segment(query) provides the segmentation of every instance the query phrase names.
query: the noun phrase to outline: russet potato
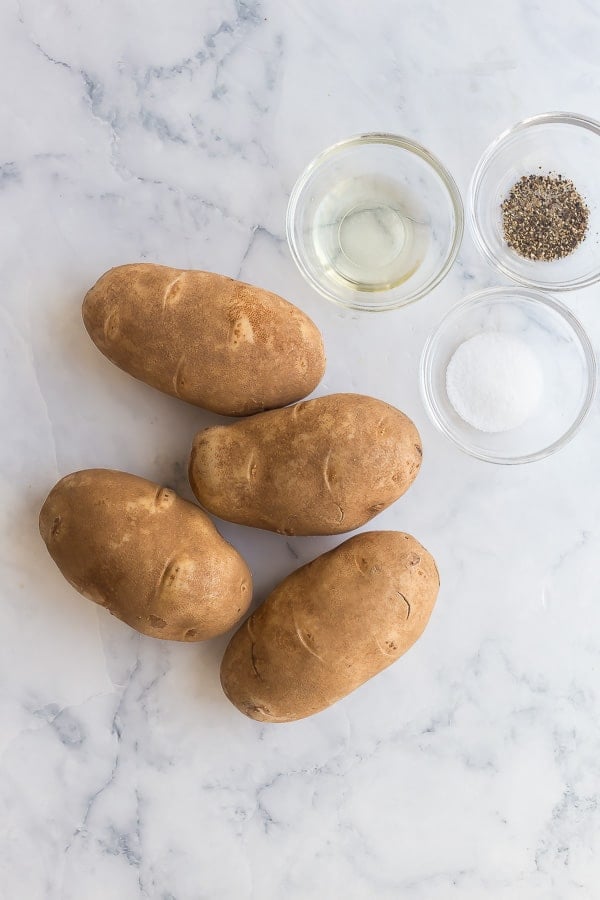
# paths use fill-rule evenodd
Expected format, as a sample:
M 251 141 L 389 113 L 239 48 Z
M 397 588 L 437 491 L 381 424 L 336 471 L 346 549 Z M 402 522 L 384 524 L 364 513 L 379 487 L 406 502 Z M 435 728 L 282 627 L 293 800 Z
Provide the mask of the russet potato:
M 241 712 L 255 720 L 276 723 L 297 720 L 325 709 L 392 664 L 415 643 L 426 627 L 438 593 L 439 577 L 433 557 L 409 534 L 386 531 L 359 534 L 300 568 L 285 579 L 238 630 L 227 647 L 221 666 L 221 682 L 226 695 Z
M 134 475 L 106 469 L 90 469 L 67 475 L 53 488 L 42 507 L 39 520 L 40 532 L 51 556 L 64 576 L 75 589 L 145 635 L 179 641 L 200 641 L 225 632 L 238 622 L 250 605 L 253 580 L 246 563 L 233 547 L 222 538 L 208 517 L 197 506 L 184 500 L 173 491 Z
M 399 498 L 410 486 L 418 473 L 422 457 L 421 440 L 416 427 L 406 415 L 383 401 L 357 394 L 341 393 L 309 400 L 284 409 L 263 413 L 233 424 L 212 427 L 199 432 L 194 439 L 189 468 L 190 483 L 197 498 L 207 511 L 225 520 L 291 535 L 323 535 L 343 533 L 358 528 Z
M 94 343 L 114 364 L 135 377 L 164 392 L 216 413 L 229 416 L 243 416 L 289 404 L 307 396 L 321 380 L 325 366 L 323 343 L 319 330 L 309 317 L 295 306 L 274 293 L 214 273 L 178 269 L 146 263 L 119 266 L 106 272 L 88 292 L 83 303 L 84 324 Z

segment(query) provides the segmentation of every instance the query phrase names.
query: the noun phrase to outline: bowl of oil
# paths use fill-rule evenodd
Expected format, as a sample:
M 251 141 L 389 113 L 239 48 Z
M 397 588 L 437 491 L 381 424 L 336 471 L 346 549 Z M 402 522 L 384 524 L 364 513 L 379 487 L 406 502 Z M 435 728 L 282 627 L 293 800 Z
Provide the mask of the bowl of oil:
M 451 175 L 428 150 L 411 140 L 397 135 L 373 133 L 360 135 L 344 140 L 324 151 L 309 164 L 292 190 L 287 210 L 287 234 L 290 251 L 303 276 L 321 295 L 345 307 L 369 311 L 380 311 L 398 308 L 419 299 L 429 292 L 445 277 L 458 253 L 463 233 L 463 207 L 458 189 Z

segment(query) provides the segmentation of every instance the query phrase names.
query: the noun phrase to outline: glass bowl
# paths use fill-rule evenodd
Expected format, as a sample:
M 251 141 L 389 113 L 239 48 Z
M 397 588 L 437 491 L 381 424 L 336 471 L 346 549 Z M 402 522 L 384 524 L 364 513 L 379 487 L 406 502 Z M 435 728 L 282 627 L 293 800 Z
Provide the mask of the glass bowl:
M 544 458 L 566 445 L 580 427 L 590 408 L 596 388 L 596 362 L 590 341 L 579 322 L 564 305 L 552 297 L 521 287 L 506 287 L 485 290 L 472 295 L 449 311 L 426 342 L 421 358 L 420 375 L 421 391 L 426 409 L 434 424 L 462 450 L 480 459 L 500 464 L 526 463 Z M 490 331 L 515 336 L 528 345 L 538 359 L 543 377 L 542 397 L 532 416 L 523 424 L 508 431 L 493 433 L 480 431 L 465 422 L 455 411 L 448 397 L 446 386 L 446 370 L 455 351 L 463 342 L 476 335 Z
M 309 164 L 292 190 L 287 211 L 287 237 L 292 256 L 308 283 L 326 298 L 353 309 L 379 311 L 397 308 L 415 301 L 427 293 L 444 278 L 456 257 L 463 235 L 463 210 L 460 195 L 453 179 L 439 161 L 422 146 L 403 137 L 373 133 L 349 138 L 327 149 Z
M 522 121 L 499 136 L 488 148 L 477 165 L 470 185 L 469 218 L 476 243 L 484 256 L 504 274 L 518 283 L 531 287 L 564 291 L 588 286 L 600 279 L 600 182 L 597 173 L 600 150 L 600 123 L 576 114 L 555 112 L 542 114 Z M 536 261 L 522 257 L 507 245 L 502 232 L 501 205 L 515 183 L 524 175 L 558 173 L 571 180 L 590 210 L 587 235 L 572 254 L 556 261 Z

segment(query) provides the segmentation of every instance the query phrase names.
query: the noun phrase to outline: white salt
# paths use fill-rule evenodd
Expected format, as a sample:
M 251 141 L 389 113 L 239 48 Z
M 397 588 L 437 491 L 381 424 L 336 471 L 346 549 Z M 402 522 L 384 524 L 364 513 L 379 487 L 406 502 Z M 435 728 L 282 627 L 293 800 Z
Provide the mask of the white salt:
M 537 357 L 527 344 L 520 338 L 504 333 L 490 331 L 478 334 L 461 344 L 452 356 L 446 372 L 446 387 L 449 400 L 460 417 L 469 424 L 479 430 L 491 433 L 507 431 L 521 425 L 531 417 L 540 401 L 543 389 L 543 373 Z

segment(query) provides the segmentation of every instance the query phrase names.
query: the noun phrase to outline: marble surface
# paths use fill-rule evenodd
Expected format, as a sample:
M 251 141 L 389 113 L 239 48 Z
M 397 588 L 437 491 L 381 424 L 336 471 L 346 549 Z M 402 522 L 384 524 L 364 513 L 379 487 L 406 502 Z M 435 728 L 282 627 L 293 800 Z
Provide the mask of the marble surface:
M 425 143 L 449 165 L 464 195 L 476 159 L 496 133 L 525 115 L 561 107 L 600 117 L 600 7 L 591 0 L 560 2 L 441 0 L 203 0 L 6 0 L 0 6 L 0 114 L 1 382 L 0 555 L 2 574 L 0 661 L 0 897 L 4 900 L 284 900 L 397 900 L 594 900 L 600 892 L 600 607 L 598 601 L 600 417 L 596 406 L 581 434 L 559 455 L 529 467 L 499 468 L 463 456 L 428 423 L 418 393 L 418 360 L 424 340 L 445 309 L 472 290 L 500 280 L 478 257 L 468 234 L 454 271 L 432 296 L 403 311 L 376 316 L 345 313 L 316 296 L 296 272 L 283 239 L 286 200 L 296 175 L 317 150 L 362 129 L 399 131 Z M 137 259 L 220 271 L 278 290 L 312 315 L 324 332 L 330 363 L 319 393 L 350 389 L 379 396 L 406 410 L 422 431 L 425 453 L 422 473 L 408 495 L 376 520 L 376 527 L 410 530 L 435 554 L 443 587 L 427 634 L 401 661 L 340 704 L 315 718 L 287 726 L 259 725 L 240 716 L 219 691 L 218 664 L 227 638 L 185 647 L 142 638 L 76 594 L 56 571 L 37 534 L 37 511 L 52 483 L 71 470 L 97 465 L 127 469 L 186 491 L 185 467 L 191 436 L 200 425 L 218 420 L 136 382 L 110 365 L 89 342 L 79 317 L 84 290 L 109 266 Z M 283 576 L 340 539 L 293 539 L 226 525 L 222 528 L 255 570 L 257 601 Z M 600 348 L 600 290 L 593 288 L 566 298 Z

